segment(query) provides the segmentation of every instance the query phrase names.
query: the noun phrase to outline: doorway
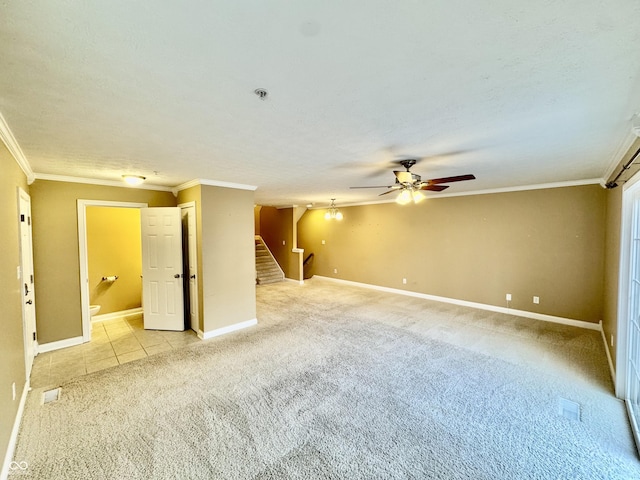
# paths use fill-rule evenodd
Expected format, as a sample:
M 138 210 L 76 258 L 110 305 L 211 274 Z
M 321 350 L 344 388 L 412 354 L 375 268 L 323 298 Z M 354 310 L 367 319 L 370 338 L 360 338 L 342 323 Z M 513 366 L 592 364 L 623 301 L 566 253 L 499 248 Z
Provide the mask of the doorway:
M 83 334 L 83 342 L 87 342 L 91 340 L 91 316 L 89 311 L 90 299 L 89 264 L 87 240 L 87 207 L 97 206 L 102 207 L 133 208 L 145 208 L 149 205 L 142 203 L 118 202 L 94 200 L 78 200 L 78 221 L 80 278 L 81 303 Z M 112 272 L 114 276 L 117 272 Z M 108 276 L 113 276 L 109 273 Z
M 637 447 L 640 451 L 640 182 L 637 174 L 624 186 L 622 206 L 622 240 L 620 266 L 619 312 L 618 329 L 618 342 L 616 384 L 616 395 L 625 400 L 630 421 Z

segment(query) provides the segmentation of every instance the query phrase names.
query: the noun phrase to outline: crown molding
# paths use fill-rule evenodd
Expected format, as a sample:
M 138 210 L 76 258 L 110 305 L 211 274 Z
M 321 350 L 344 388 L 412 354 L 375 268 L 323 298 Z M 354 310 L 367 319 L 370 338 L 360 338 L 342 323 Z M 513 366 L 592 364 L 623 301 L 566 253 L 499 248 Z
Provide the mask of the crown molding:
M 201 185 L 212 186 L 235 189 L 255 191 L 257 188 L 257 186 L 248 185 L 229 182 L 219 181 L 207 179 L 194 179 L 187 182 L 181 184 L 173 188 L 174 195 L 177 195 L 178 192 L 194 186 Z
M 144 184 L 133 186 L 129 186 L 121 181 L 107 180 L 103 180 L 88 178 L 67 176 L 47 174 L 35 173 L 34 176 L 34 180 L 42 180 L 63 182 L 87 184 L 114 187 L 140 189 L 171 192 L 173 191 L 171 187 Z
M 34 173 L 27 159 L 14 136 L 5 119 L 0 112 L 0 138 L 26 176 L 28 184 L 32 184 L 35 179 Z

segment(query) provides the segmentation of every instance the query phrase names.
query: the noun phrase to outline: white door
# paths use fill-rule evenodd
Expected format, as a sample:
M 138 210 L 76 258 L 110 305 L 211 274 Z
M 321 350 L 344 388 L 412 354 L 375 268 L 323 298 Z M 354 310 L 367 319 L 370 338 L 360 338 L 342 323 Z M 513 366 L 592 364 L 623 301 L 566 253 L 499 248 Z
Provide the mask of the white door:
M 19 188 L 19 211 L 21 263 L 21 279 L 23 299 L 23 306 L 22 310 L 25 353 L 25 358 L 26 378 L 29 379 L 34 357 L 36 353 L 36 328 L 35 305 L 32 242 L 31 209 L 30 196 L 23 190 Z
M 182 207 L 183 223 L 186 227 L 187 253 L 187 261 L 189 302 L 189 324 L 191 329 L 198 333 L 199 327 L 198 302 L 197 254 L 196 217 L 196 213 L 195 206 Z
M 630 273 L 629 286 L 629 299 L 627 325 L 627 359 L 626 370 L 627 374 L 626 401 L 630 417 L 632 429 L 640 450 L 640 434 L 639 430 L 640 422 L 640 191 L 635 188 L 633 199 L 633 211 L 630 247 L 630 260 L 629 269 Z
M 183 331 L 184 327 L 182 268 L 182 229 L 180 207 L 162 207 L 160 208 L 141 208 L 142 262 L 143 288 L 143 316 L 145 329 Z

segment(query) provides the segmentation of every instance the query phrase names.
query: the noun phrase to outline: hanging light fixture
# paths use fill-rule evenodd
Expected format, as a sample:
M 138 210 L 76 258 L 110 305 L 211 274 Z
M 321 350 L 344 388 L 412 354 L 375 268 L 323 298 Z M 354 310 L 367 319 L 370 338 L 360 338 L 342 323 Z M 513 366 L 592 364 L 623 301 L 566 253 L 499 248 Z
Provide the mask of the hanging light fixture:
M 343 219 L 343 215 L 335 205 L 335 198 L 333 198 L 332 200 L 331 198 L 331 203 L 329 208 L 326 212 L 324 216 L 325 219 L 328 220 L 335 219 L 339 221 Z
M 402 188 L 400 192 L 396 198 L 396 202 L 401 205 L 405 205 L 412 202 L 416 204 L 420 202 L 426 198 L 424 194 L 419 190 L 415 189 L 410 186 Z

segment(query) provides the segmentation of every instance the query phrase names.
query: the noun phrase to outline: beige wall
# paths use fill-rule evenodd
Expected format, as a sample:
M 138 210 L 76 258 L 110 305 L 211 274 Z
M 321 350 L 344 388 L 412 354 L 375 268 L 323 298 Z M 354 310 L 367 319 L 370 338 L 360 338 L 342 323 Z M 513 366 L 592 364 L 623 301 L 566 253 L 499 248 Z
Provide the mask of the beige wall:
M 293 208 L 285 208 L 279 209 L 272 207 L 263 206 L 260 212 L 260 231 L 263 239 L 283 271 L 286 278 L 298 279 L 298 254 L 292 253 L 294 239 L 293 226 L 294 212 Z
M 204 331 L 207 332 L 256 318 L 255 285 L 254 205 L 254 195 L 252 191 L 210 186 L 201 186 L 202 268 Z
M 77 219 L 77 199 L 147 203 L 151 206 L 176 206 L 176 200 L 172 193 L 122 187 L 113 187 L 73 183 L 38 180 L 31 185 L 34 245 L 34 259 L 38 339 L 41 344 L 82 336 Z
M 498 306 L 506 306 L 505 293 L 512 293 L 511 308 L 591 322 L 602 320 L 606 191 L 597 185 L 445 198 L 432 198 L 419 205 L 400 206 L 395 203 L 341 208 L 345 218 L 341 223 L 323 219 L 324 209 L 306 212 L 298 224 L 298 242 L 305 254 L 314 253 L 314 274 Z M 532 303 L 533 295 L 541 297 L 539 306 Z
M 196 274 L 197 278 L 198 292 L 197 296 L 198 300 L 198 327 L 201 332 L 204 332 L 204 319 L 203 314 L 204 310 L 203 305 L 203 289 L 202 244 L 202 231 L 201 186 L 197 185 L 178 192 L 178 204 L 183 204 L 191 202 L 195 202 L 196 215 L 197 269 Z
M 90 206 L 86 209 L 86 220 L 88 263 L 90 304 L 101 306 L 100 315 L 141 307 L 142 286 L 141 277 L 142 272 L 140 212 L 139 208 L 125 208 Z M 102 281 L 103 276 L 119 276 L 115 282 Z
M 0 223 L 2 227 L 0 234 L 0 317 L 2 324 L 0 339 L 0 450 L 3 459 L 9 442 L 20 399 L 25 383 L 25 369 L 22 315 L 22 283 L 16 274 L 17 268 L 20 264 L 20 253 L 18 219 L 18 186 L 29 193 L 25 175 L 1 141 L 0 144 Z M 16 387 L 16 401 L 12 397 L 12 385 L 15 381 Z M 36 288 L 36 301 L 38 292 Z
M 260 230 L 260 220 L 261 216 L 260 214 L 262 206 L 258 205 L 254 206 L 254 231 L 255 235 L 261 235 Z

